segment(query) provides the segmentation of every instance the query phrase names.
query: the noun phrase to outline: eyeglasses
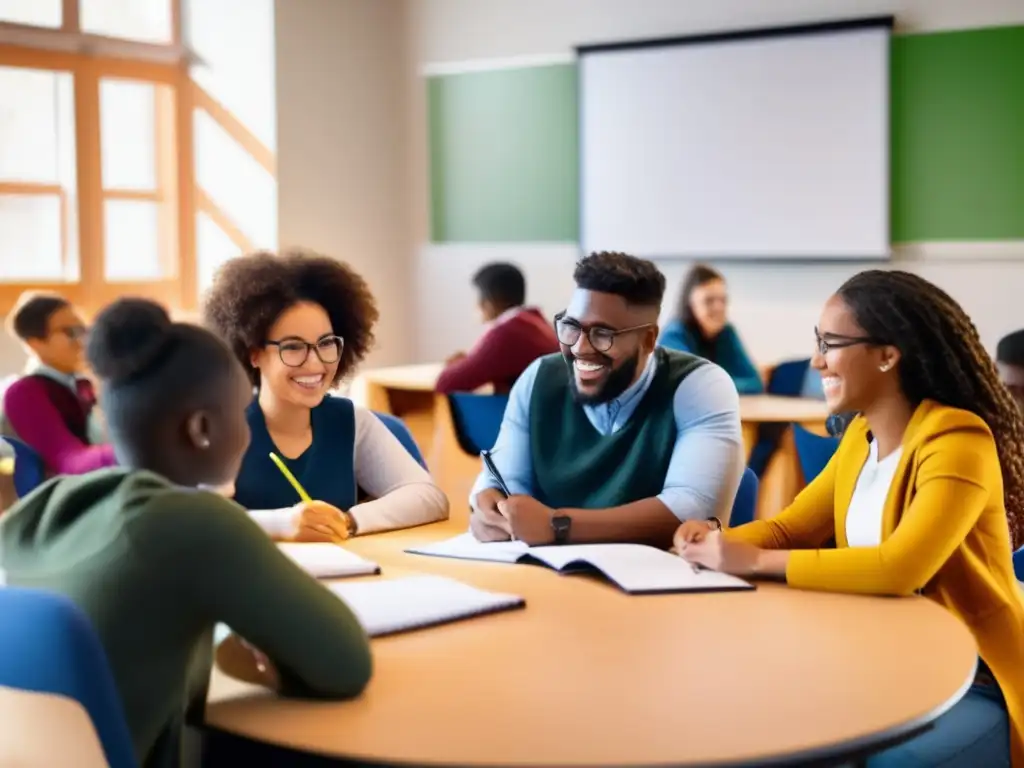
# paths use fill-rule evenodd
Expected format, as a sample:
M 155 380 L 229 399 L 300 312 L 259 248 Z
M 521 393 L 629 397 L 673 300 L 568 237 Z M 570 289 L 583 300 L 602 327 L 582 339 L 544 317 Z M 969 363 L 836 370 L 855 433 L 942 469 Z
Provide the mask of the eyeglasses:
M 344 341 L 342 337 L 333 335 L 321 337 L 316 343 L 310 343 L 300 339 L 269 340 L 264 343 L 268 346 L 277 346 L 281 362 L 288 367 L 301 367 L 308 359 L 310 352 L 314 352 L 319 360 L 326 365 L 337 363 L 340 359 L 344 348 Z
M 607 352 L 613 345 L 616 338 L 620 335 L 653 327 L 653 322 L 616 330 L 600 326 L 593 326 L 585 328 L 575 321 L 564 318 L 564 313 L 559 313 L 554 319 L 556 335 L 560 343 L 570 347 L 574 346 L 579 340 L 585 331 L 591 346 L 598 352 Z
M 63 334 L 71 341 L 84 341 L 88 334 L 88 328 L 83 325 L 78 325 L 74 326 L 68 326 L 59 328 L 56 332 Z
M 827 355 L 829 351 L 859 345 L 881 345 L 886 343 L 874 337 L 865 336 L 859 337 L 830 334 L 828 339 L 823 339 L 817 327 L 815 333 L 816 345 L 819 353 L 823 356 Z

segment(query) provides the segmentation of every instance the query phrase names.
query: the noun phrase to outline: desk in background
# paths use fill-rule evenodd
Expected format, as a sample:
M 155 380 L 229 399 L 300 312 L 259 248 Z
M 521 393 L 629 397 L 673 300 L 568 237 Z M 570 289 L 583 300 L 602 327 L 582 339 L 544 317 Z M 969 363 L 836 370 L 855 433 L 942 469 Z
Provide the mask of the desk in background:
M 361 698 L 346 702 L 289 701 L 214 672 L 206 718 L 211 728 L 261 742 L 324 755 L 384 764 L 461 766 L 756 765 L 844 758 L 903 737 L 927 725 L 962 695 L 974 673 L 977 651 L 969 631 L 949 613 L 924 597 L 878 598 L 818 593 L 764 583 L 752 592 L 641 596 L 630 597 L 605 582 L 582 575 L 564 576 L 538 566 L 480 563 L 403 554 L 407 546 L 453 535 L 463 529 L 450 522 L 352 540 L 348 548 L 381 564 L 385 578 L 420 572 L 449 576 L 481 588 L 516 593 L 526 598 L 526 609 L 374 640 L 375 676 Z
M 374 369 L 359 374 L 352 382 L 350 396 L 356 403 L 373 410 L 394 414 L 405 421 L 424 454 L 441 487 L 450 497 L 454 513 L 460 514 L 478 466 L 478 459 L 457 454 L 458 446 L 450 437 L 450 413 L 440 397 L 435 397 L 434 386 L 442 368 L 439 363 Z M 824 434 L 828 411 L 824 403 L 817 400 L 766 395 L 740 397 L 740 408 L 744 439 L 748 455 L 756 440 L 757 428 L 762 423 L 798 423 L 813 431 Z M 772 517 L 791 501 L 804 485 L 791 435 L 788 431 L 760 483 L 758 518 Z

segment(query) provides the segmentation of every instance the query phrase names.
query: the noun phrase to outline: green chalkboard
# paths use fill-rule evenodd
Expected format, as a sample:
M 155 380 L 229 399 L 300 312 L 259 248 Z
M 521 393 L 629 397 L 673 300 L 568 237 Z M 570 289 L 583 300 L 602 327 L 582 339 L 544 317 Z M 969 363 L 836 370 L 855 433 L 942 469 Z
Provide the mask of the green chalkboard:
M 436 242 L 572 242 L 578 239 L 578 160 L 577 71 L 573 63 L 429 77 L 428 86 L 432 238 Z
M 894 242 L 961 240 L 999 240 L 1024 238 L 1024 26 L 896 37 L 892 47 L 892 234 Z
M 893 242 L 1024 239 L 1024 25 L 893 37 L 891 61 L 891 228 Z M 505 242 L 576 241 L 578 237 L 578 121 L 575 65 L 567 64 L 428 77 L 432 235 L 434 242 Z

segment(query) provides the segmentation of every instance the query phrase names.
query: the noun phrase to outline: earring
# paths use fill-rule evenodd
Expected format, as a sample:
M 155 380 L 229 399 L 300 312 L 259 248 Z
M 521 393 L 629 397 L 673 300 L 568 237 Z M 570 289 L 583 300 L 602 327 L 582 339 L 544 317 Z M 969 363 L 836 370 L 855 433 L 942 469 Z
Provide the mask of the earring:
M 201 449 L 209 449 L 210 445 L 210 441 L 209 438 L 204 436 L 200 439 L 198 444 Z
M 879 370 L 882 372 L 886 372 L 890 369 L 891 365 L 887 363 L 879 366 Z

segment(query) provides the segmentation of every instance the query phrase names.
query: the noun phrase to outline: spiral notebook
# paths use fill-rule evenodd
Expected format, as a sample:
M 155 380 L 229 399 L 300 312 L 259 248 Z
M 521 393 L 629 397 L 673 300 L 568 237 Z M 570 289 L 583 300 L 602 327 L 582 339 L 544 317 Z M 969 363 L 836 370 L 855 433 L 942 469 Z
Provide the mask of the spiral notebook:
M 526 563 L 546 566 L 564 574 L 592 571 L 598 572 L 629 594 L 648 594 L 674 592 L 751 591 L 755 586 L 735 576 L 706 569 L 697 569 L 681 558 L 663 550 L 639 544 L 590 544 L 531 547 L 521 541 L 481 543 L 468 532 L 450 539 L 407 549 L 408 553 L 443 557 L 509 563 Z
M 379 574 L 381 569 L 377 563 L 363 558 L 335 544 L 329 543 L 307 543 L 286 542 L 278 544 L 278 549 L 313 577 L 320 579 L 340 578 L 344 577 Z
M 485 591 L 446 577 L 424 575 L 392 579 L 326 585 L 328 589 L 343 599 L 356 615 L 369 636 L 376 637 L 393 634 L 524 607 L 526 600 L 516 595 Z

